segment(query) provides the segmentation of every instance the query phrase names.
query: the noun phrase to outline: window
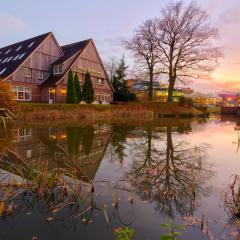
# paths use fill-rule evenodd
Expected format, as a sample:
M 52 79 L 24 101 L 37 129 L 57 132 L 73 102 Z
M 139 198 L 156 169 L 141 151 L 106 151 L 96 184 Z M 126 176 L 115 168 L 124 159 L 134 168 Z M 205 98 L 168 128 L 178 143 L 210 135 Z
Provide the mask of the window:
M 9 58 L 5 58 L 2 62 L 3 63 L 5 63 L 8 59 Z
M 40 80 L 44 79 L 44 71 L 40 70 L 38 72 L 38 79 Z
M 35 42 L 31 42 L 28 46 L 28 48 L 32 47 L 33 46 Z
M 12 56 L 8 58 L 7 62 L 10 62 L 13 58 L 13 56 Z
M 22 48 L 22 45 L 21 45 L 15 50 L 18 51 Z
M 99 78 L 97 79 L 96 80 L 96 84 L 101 85 L 103 85 L 104 81 L 103 79 Z
M 22 129 L 18 129 L 18 142 L 23 141 L 27 141 L 31 139 L 32 132 L 31 129 L 27 128 L 20 128 Z
M 98 139 L 97 142 L 97 146 L 99 147 L 103 146 L 103 139 Z
M 12 86 L 12 92 L 13 92 L 15 96 L 15 100 L 24 101 L 30 101 L 31 99 L 31 88 L 26 86 Z
M 25 53 L 21 54 L 18 58 L 19 59 L 24 58 L 22 57 L 26 54 Z
M 55 65 L 54 68 L 54 74 L 61 74 L 62 72 L 62 65 Z
M 31 158 L 32 156 L 32 150 L 30 149 L 29 148 L 26 152 L 26 158 Z
M 25 77 L 31 78 L 32 76 L 32 70 L 30 68 L 26 68 L 24 69 Z
M 10 49 L 12 48 L 8 49 L 5 53 L 6 55 L 12 50 Z
M 20 54 L 19 54 L 15 56 L 13 60 L 15 61 L 16 60 L 19 58 Z
M 6 68 L 5 68 L 1 70 L 0 73 L 1 74 L 2 74 L 8 69 Z

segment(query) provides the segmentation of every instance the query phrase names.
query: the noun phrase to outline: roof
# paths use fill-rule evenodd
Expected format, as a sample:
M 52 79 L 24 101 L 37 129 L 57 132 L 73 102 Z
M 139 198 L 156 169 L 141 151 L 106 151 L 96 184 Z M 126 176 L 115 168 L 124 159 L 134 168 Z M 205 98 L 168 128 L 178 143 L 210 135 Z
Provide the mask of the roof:
M 91 40 L 92 39 L 88 39 L 83 41 L 82 41 L 66 45 L 62 46 L 61 47 L 62 50 L 64 55 L 60 58 L 53 64 L 57 65 L 55 64 L 61 64 L 63 63 L 72 57 L 76 54 L 83 50 L 86 46 Z
M 23 41 L 10 45 L 0 48 L 0 78 L 4 78 L 8 77 L 15 72 L 17 68 L 21 66 L 23 63 L 39 45 L 51 34 L 53 33 L 49 32 Z
M 75 62 L 75 60 L 91 40 L 92 39 L 88 39 L 83 41 L 82 41 L 66 45 L 62 46 L 61 47 L 62 50 L 64 55 L 60 58 L 54 62 L 54 65 L 62 64 L 66 61 L 75 56 L 74 60 L 71 62 Z M 69 69 L 69 68 L 63 73 L 58 75 L 54 75 L 52 72 L 50 75 L 41 85 L 44 86 L 50 86 L 55 85 L 57 84 L 59 80 L 61 80 Z

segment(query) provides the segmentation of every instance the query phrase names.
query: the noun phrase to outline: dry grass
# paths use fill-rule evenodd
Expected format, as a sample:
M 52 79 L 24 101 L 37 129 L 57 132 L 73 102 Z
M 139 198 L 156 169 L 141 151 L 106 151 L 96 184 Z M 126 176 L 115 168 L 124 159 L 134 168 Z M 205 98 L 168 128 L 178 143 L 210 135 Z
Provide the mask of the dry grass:
M 86 120 L 90 122 L 93 121 L 103 121 L 108 122 L 121 121 L 136 122 L 149 121 L 154 120 L 156 116 L 160 117 L 189 117 L 200 116 L 203 114 L 200 110 L 190 107 L 179 106 L 178 104 L 174 103 L 149 103 L 132 103 L 124 105 L 85 105 L 63 104 L 56 104 L 52 105 L 46 104 L 18 103 L 14 106 L 14 112 L 18 120 L 25 121 L 54 121 L 56 120 L 76 122 Z

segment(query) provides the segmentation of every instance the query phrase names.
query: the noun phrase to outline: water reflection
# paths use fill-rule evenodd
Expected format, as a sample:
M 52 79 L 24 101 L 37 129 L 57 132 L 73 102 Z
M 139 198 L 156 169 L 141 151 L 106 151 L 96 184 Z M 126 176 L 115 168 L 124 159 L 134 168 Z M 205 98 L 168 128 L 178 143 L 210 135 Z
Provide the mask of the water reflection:
M 147 200 L 154 201 L 157 205 L 157 209 L 165 216 L 173 218 L 177 211 L 182 216 L 193 215 L 196 206 L 195 202 L 196 198 L 199 198 L 202 190 L 202 183 L 210 176 L 211 172 L 204 163 L 204 157 L 203 150 L 205 149 L 195 146 L 190 146 L 187 142 L 179 140 L 173 139 L 174 132 L 186 132 L 190 131 L 190 128 L 180 128 L 166 127 L 164 131 L 157 131 L 150 127 L 141 135 L 141 140 L 137 140 L 133 147 L 134 151 L 133 161 L 131 170 L 128 174 L 131 178 L 133 186 L 137 189 L 138 194 L 142 200 Z
M 27 179 L 31 179 L 28 172 L 24 173 L 19 171 L 22 167 L 37 162 L 40 171 L 64 169 L 64 174 L 68 173 L 68 181 L 83 183 L 86 188 L 93 187 L 87 195 L 83 195 L 77 200 L 71 197 L 67 200 L 78 203 L 61 210 L 53 220 L 48 221 L 49 226 L 57 232 L 66 233 L 65 238 L 78 239 L 66 231 L 85 231 L 85 239 L 92 239 L 96 238 L 95 230 L 104 231 L 101 236 L 104 239 L 113 239 L 106 225 L 106 216 L 112 228 L 125 225 L 132 225 L 140 235 L 142 226 L 145 226 L 144 230 L 149 229 L 154 229 L 153 237 L 148 239 L 159 239 L 159 221 L 170 221 L 173 217 L 177 221 L 184 216 L 196 216 L 203 203 L 202 199 L 210 198 L 210 192 L 207 184 L 215 177 L 213 170 L 205 153 L 209 151 L 208 145 L 216 143 L 204 139 L 212 128 L 212 136 L 226 128 L 224 134 L 235 129 L 238 134 L 238 127 L 227 121 L 218 123 L 214 120 L 213 122 L 203 123 L 198 122 L 192 123 L 187 122 L 179 124 L 139 126 L 99 124 L 88 126 L 74 127 L 70 126 L 62 127 L 31 128 L 27 127 L 13 129 L 0 135 L 0 168 L 12 174 L 18 175 Z M 18 214 L 25 219 L 23 215 L 31 211 L 35 211 L 34 221 L 47 231 L 45 227 L 46 223 L 45 219 L 50 218 L 55 204 L 60 205 L 62 200 L 59 196 L 45 195 L 41 198 L 43 191 L 35 188 L 36 196 L 32 192 L 17 200 Z M 231 151 L 236 153 L 232 135 L 226 141 L 234 150 Z M 97 223 L 90 226 L 94 231 L 84 229 L 80 226 L 92 222 Z M 142 220 L 142 216 L 146 215 L 151 212 L 148 219 L 151 225 Z M 1 218 L 0 228 L 5 230 Z M 135 239 L 144 239 L 148 237 L 139 236 Z M 13 220 L 19 221 L 16 216 L 12 216 Z M 202 138 L 204 142 L 199 143 L 198 138 Z M 56 239 L 54 232 L 50 239 Z M 56 189 L 52 187 L 51 191 L 56 193 Z M 73 175 L 77 178 L 69 179 Z M 94 237 L 89 237 L 93 233 Z
M 56 128 L 51 127 L 47 128 L 20 128 L 11 130 L 12 139 L 8 138 L 1 142 L 1 147 L 5 154 L 5 158 L 4 159 L 6 164 L 17 159 L 24 159 L 28 162 L 37 161 L 43 170 L 47 166 L 48 169 L 59 168 L 69 168 L 77 173 L 78 179 L 82 178 L 86 181 L 90 181 L 94 178 L 110 140 L 112 135 L 112 131 L 110 126 L 105 124 L 96 124 L 93 126 L 78 127 Z M 4 168 L 4 162 L 1 160 L 1 167 Z M 13 153 L 15 153 L 15 157 L 14 159 Z M 7 162 L 6 156 L 9 158 Z M 4 147 L 6 144 L 8 147 Z

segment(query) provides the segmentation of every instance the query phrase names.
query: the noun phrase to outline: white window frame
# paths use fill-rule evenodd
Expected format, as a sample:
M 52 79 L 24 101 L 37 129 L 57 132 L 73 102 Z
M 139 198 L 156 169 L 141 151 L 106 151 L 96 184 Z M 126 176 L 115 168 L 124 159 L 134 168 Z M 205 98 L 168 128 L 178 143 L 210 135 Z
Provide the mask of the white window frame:
M 39 80 L 43 80 L 44 78 L 44 71 L 40 70 L 38 72 L 38 78 Z
M 18 86 L 14 85 L 11 87 L 11 91 L 15 94 L 15 99 L 13 100 L 22 101 L 31 101 L 32 99 L 32 94 L 31 87 L 29 86 Z M 20 97 L 21 96 L 23 97 Z
M 63 71 L 63 65 L 59 64 L 60 65 L 55 65 L 54 68 L 54 74 L 61 74 Z
M 32 69 L 30 68 L 24 68 L 24 76 L 28 78 L 32 78 Z

